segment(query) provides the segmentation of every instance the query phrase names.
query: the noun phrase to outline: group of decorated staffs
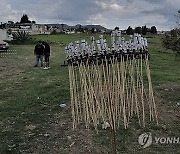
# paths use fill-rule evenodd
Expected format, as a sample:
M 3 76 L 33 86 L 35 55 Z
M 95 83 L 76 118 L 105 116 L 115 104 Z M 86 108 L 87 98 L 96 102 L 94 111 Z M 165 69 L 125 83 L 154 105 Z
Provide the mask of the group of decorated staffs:
M 123 56 L 126 61 L 127 57 L 129 58 L 127 59 L 140 58 L 140 54 L 144 55 L 148 54 L 148 48 L 147 39 L 143 37 L 139 34 L 130 35 L 129 41 L 125 41 L 124 37 L 121 37 L 121 31 L 112 31 L 111 36 L 111 48 L 109 47 L 108 46 L 106 38 L 103 38 L 103 35 L 100 35 L 98 40 L 96 40 L 92 35 L 91 40 L 91 45 L 87 45 L 89 44 L 84 40 L 81 40 L 81 42 L 77 41 L 75 42 L 75 46 L 72 42 L 67 46 L 65 47 L 66 55 L 66 59 L 68 63 L 72 63 L 76 64 L 83 61 L 84 62 L 89 61 L 90 63 L 99 60 L 101 64 L 101 60 L 106 58 L 109 59 L 116 57 L 120 62 L 121 58 L 119 57 Z
M 72 110 L 73 128 L 76 128 L 78 124 L 83 123 L 88 129 L 92 122 L 95 129 L 98 130 L 98 125 L 104 123 L 104 124 L 108 123 L 113 130 L 122 123 L 126 129 L 132 122 L 133 115 L 136 115 L 138 122 L 141 126 L 145 126 L 145 120 L 157 121 L 157 111 L 152 87 L 149 64 L 149 56 L 147 48 L 147 40 L 138 34 L 134 34 L 134 37 L 130 36 L 129 42 L 125 41 L 120 32 L 113 32 L 111 35 L 111 50 L 108 46 L 106 39 L 101 35 L 97 41 L 95 41 L 94 37 L 91 37 L 91 47 L 83 39 L 81 42 L 81 46 L 78 40 L 75 46 L 71 42 L 66 48 L 66 58 L 68 62 L 70 83 L 71 103 Z M 145 77 L 148 84 L 146 89 L 144 81 Z M 136 54 L 140 56 L 135 57 Z M 99 61 L 103 61 L 100 64 Z

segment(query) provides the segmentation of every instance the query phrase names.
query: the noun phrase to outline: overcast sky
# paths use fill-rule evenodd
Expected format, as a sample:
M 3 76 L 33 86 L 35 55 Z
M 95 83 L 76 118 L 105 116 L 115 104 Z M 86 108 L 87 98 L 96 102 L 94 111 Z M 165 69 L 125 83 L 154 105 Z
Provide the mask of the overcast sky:
M 10 20 L 15 22 L 19 21 L 23 14 L 27 14 L 31 20 L 35 20 L 37 24 L 38 23 L 63 23 L 71 25 L 82 24 L 82 25 L 89 24 L 99 24 L 108 28 L 114 29 L 117 25 L 121 29 L 127 29 L 128 25 L 132 27 L 146 25 L 149 27 L 155 25 L 158 30 L 167 30 L 171 29 L 176 26 L 174 14 L 180 9 L 180 0 L 0 0 L 0 22 L 6 22 Z

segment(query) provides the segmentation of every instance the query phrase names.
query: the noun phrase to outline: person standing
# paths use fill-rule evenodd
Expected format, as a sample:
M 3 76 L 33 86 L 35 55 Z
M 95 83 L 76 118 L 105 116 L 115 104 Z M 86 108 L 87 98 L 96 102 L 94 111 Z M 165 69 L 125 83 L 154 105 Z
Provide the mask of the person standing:
M 44 46 L 44 52 L 45 64 L 45 68 L 43 69 L 49 69 L 50 67 L 50 63 L 49 59 L 50 55 L 50 47 L 48 43 L 44 41 L 42 43 Z
M 36 56 L 36 63 L 34 67 L 38 67 L 39 61 L 39 59 L 41 63 L 41 67 L 43 67 L 43 58 L 44 48 L 41 41 L 38 41 L 38 44 L 35 46 L 34 53 Z

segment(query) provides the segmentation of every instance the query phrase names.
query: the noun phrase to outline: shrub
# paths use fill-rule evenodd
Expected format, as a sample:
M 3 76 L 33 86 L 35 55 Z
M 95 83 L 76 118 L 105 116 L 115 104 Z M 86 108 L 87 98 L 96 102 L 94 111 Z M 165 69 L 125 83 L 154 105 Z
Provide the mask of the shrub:
M 23 43 L 27 41 L 30 37 L 29 33 L 25 31 L 19 31 L 12 34 L 13 36 L 14 41 L 15 40 Z
M 168 49 L 173 49 L 171 50 L 175 51 L 180 54 L 180 29 L 174 29 L 170 31 L 170 33 L 164 35 L 161 40 L 163 46 L 167 48 Z

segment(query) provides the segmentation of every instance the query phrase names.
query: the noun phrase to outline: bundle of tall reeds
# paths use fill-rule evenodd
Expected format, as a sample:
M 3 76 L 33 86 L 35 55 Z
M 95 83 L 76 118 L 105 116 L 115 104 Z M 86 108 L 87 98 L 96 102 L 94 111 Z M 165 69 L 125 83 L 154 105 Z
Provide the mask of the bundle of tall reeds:
M 71 102 L 72 111 L 73 129 L 77 127 L 80 124 L 84 124 L 87 129 L 93 126 L 97 132 L 100 125 L 109 123 L 112 135 L 113 153 L 115 153 L 115 132 L 119 126 L 124 126 L 125 129 L 129 127 L 132 122 L 137 119 L 140 126 L 145 126 L 147 120 L 158 122 L 156 105 L 155 103 L 150 73 L 149 60 L 149 54 L 147 48 L 147 40 L 139 35 L 130 36 L 130 40 L 126 42 L 119 31 L 111 33 L 111 48 L 109 48 L 105 38 L 101 35 L 99 40 L 95 41 L 94 37 L 91 38 L 92 44 L 88 45 L 85 40 L 81 40 L 81 46 L 78 40 L 75 46 L 71 42 L 66 48 L 66 56 L 68 64 L 70 84 Z

